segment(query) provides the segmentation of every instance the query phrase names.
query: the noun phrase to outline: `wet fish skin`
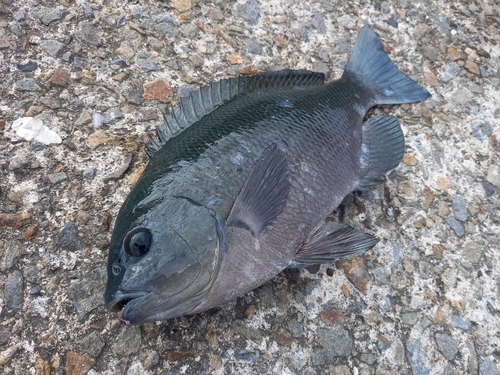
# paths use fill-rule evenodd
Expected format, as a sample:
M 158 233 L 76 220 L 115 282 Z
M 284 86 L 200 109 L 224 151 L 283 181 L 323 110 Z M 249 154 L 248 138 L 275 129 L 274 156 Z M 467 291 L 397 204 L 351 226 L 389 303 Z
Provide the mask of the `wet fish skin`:
M 352 190 L 367 189 L 383 182 L 382 176 L 400 163 L 404 153 L 404 138 L 398 120 L 393 116 L 375 117 L 363 123 L 366 111 L 375 104 L 409 103 L 425 99 L 431 95 L 406 76 L 391 62 L 371 29 L 366 25 L 361 31 L 343 75 L 339 80 L 325 85 L 323 74 L 301 71 L 283 71 L 225 80 L 200 89 L 181 105 L 158 131 L 158 140 L 153 140 L 149 151 L 150 163 L 120 209 L 111 241 L 108 262 L 108 282 L 105 297 L 106 303 L 111 312 L 123 309 L 120 320 L 127 324 L 138 324 L 200 312 L 218 306 L 260 285 L 288 267 L 300 267 L 333 261 L 362 254 L 379 242 L 373 235 L 325 219 Z

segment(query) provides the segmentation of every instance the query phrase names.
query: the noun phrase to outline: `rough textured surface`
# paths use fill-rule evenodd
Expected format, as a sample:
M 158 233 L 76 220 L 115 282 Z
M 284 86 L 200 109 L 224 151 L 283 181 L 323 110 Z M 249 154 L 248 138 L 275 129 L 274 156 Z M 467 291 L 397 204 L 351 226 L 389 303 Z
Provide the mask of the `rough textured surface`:
M 3 374 L 78 374 L 266 374 L 498 374 L 500 366 L 500 263 L 499 259 L 500 119 L 500 6 L 491 1 L 406 0 L 341 2 L 329 1 L 308 2 L 244 0 L 190 1 L 26 1 L 0 0 L 0 215 L 31 215 L 29 222 L 12 225 L 0 220 L 0 356 Z M 378 107 L 368 115 L 397 115 L 406 137 L 407 155 L 385 185 L 365 194 L 349 196 L 345 202 L 344 221 L 378 235 L 382 241 L 358 263 L 364 269 L 361 286 L 352 284 L 341 265 L 325 265 L 316 270 L 290 270 L 225 307 L 190 317 L 130 328 L 119 326 L 115 315 L 104 311 L 103 295 L 110 222 L 147 159 L 143 147 L 168 104 L 198 85 L 232 76 L 279 69 L 316 69 L 332 79 L 339 77 L 363 21 L 371 24 L 396 64 L 434 94 L 422 104 Z M 58 146 L 20 140 L 11 127 L 14 120 L 27 116 L 38 117 L 64 140 Z

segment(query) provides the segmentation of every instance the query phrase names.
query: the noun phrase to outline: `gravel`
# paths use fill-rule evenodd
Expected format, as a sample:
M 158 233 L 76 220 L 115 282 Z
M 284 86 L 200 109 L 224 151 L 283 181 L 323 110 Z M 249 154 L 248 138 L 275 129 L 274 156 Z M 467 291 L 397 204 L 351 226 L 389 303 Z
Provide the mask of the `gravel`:
M 491 2 L 407 0 L 373 2 L 222 0 L 203 2 L 188 0 L 129 2 L 113 0 L 38 2 L 4 0 L 0 5 L 0 214 L 18 221 L 0 221 L 0 355 L 3 374 L 27 373 L 40 374 L 225 374 L 446 374 L 499 375 L 499 298 L 500 166 L 500 81 L 499 6 Z M 334 79 L 340 77 L 362 23 L 370 23 L 397 65 L 434 95 L 422 103 L 375 107 L 367 116 L 397 115 L 406 137 L 406 157 L 384 184 L 371 191 L 349 196 L 333 217 L 380 237 L 380 243 L 359 261 L 299 270 L 286 270 L 272 281 L 225 306 L 198 315 L 135 327 L 120 326 L 116 313 L 107 312 L 104 305 L 107 253 L 113 222 L 125 197 L 148 161 L 143 147 L 166 111 L 198 86 L 236 75 L 287 68 L 317 70 Z M 64 141 L 58 145 L 23 140 L 12 128 L 13 121 L 26 117 L 38 118 Z

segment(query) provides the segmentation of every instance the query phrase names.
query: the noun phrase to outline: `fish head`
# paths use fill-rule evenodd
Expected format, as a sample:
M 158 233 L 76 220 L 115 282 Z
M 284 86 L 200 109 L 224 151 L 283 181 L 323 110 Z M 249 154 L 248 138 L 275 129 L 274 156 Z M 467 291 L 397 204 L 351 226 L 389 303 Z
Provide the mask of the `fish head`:
M 111 242 L 108 263 L 108 280 L 105 296 L 107 308 L 111 311 L 121 311 L 120 321 L 128 325 L 167 319 L 188 314 L 203 301 L 217 277 L 225 244 L 223 231 L 215 211 L 186 198 L 178 197 L 169 197 L 141 203 L 142 209 L 136 208 L 135 212 L 141 212 L 138 216 L 126 211 L 127 203 L 123 206 L 118 216 Z

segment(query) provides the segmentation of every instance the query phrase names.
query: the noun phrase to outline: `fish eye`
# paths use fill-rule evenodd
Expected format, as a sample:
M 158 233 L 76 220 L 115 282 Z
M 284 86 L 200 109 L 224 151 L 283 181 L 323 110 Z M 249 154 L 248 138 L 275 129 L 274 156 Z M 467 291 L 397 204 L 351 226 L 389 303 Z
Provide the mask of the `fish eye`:
M 121 267 L 115 262 L 112 266 L 112 271 L 115 276 L 118 276 L 119 275 L 121 271 Z
M 124 247 L 127 254 L 134 257 L 140 257 L 144 255 L 149 252 L 152 242 L 152 234 L 148 229 L 144 228 L 137 228 L 128 233 L 125 239 L 124 243 Z

